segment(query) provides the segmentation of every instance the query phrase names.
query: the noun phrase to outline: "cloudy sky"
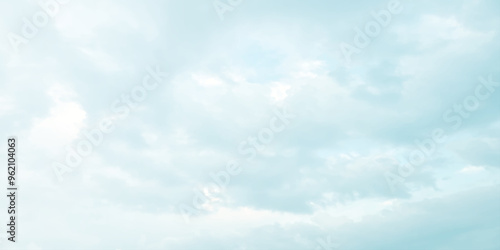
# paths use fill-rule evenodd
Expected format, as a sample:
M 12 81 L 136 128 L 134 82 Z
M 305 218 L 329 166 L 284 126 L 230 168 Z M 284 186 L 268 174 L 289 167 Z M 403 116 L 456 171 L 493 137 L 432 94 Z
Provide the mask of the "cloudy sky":
M 494 0 L 422 1 L 359 0 L 355 1 L 323 0 L 298 1 L 272 0 L 172 0 L 158 1 L 78 0 L 0 1 L 0 126 L 5 146 L 8 135 L 18 137 L 18 229 L 16 243 L 9 242 L 3 232 L 0 249 L 232 249 L 236 250 L 431 249 L 500 249 L 500 15 L 500 3 Z M 7 221 L 6 196 L 2 200 L 1 222 Z M 6 171 L 2 171 L 0 185 L 7 186 Z

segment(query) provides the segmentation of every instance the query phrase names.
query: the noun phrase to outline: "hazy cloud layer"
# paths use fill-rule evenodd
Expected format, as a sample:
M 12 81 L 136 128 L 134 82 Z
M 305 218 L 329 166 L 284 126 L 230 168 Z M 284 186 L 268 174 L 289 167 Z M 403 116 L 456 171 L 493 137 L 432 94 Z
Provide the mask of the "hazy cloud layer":
M 356 28 L 363 29 L 391 1 L 244 1 L 227 11 L 222 22 L 212 1 L 71 1 L 59 5 L 56 13 L 29 40 L 15 45 L 9 33 L 23 37 L 24 17 L 33 23 L 33 16 L 44 9 L 34 1 L 12 1 L 0 3 L 1 24 L 0 59 L 0 127 L 5 137 L 15 135 L 19 137 L 20 216 L 19 243 L 13 244 L 3 241 L 2 249 L 269 249 L 323 249 L 321 243 L 330 240 L 335 249 L 500 249 L 500 85 L 500 47 L 500 3 L 492 0 L 466 0 L 449 2 L 401 0 L 402 12 L 392 15 L 389 24 L 358 53 L 353 53 L 348 63 L 340 47 L 343 42 L 355 46 Z M 73 148 L 106 117 L 113 118 L 115 128 L 93 152 L 59 182 L 53 168 L 54 161 L 64 163 L 68 148 Z M 432 138 L 435 128 L 443 131 L 446 141 L 435 145 L 434 151 L 392 190 L 386 179 L 386 172 L 397 174 L 401 159 L 409 157 L 421 141 Z M 166 74 L 162 82 L 121 119 L 115 109 L 128 107 L 123 100 L 157 65 Z M 250 137 L 258 137 L 263 128 L 269 128 L 277 112 L 284 108 L 294 115 L 289 124 L 278 119 L 277 126 L 285 125 L 260 152 L 251 146 Z M 242 172 L 232 176 L 225 189 L 214 188 L 212 175 L 224 170 L 230 161 L 239 162 Z M 179 212 L 179 204 L 190 205 L 199 192 L 204 193 L 202 208 L 186 222 Z M 488 87 L 482 85 L 479 76 L 494 83 Z M 241 142 L 246 142 L 246 152 L 242 153 Z

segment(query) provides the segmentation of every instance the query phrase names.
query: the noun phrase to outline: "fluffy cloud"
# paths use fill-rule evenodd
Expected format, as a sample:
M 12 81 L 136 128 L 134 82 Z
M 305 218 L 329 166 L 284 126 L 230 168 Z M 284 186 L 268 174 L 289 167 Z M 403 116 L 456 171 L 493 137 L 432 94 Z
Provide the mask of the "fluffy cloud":
M 500 83 L 498 2 L 470 0 L 443 3 L 428 0 L 416 2 L 400 1 L 405 9 L 347 66 L 339 50 L 339 43 L 352 41 L 357 26 L 361 27 L 372 19 L 371 12 L 383 9 L 388 3 L 366 0 L 349 3 L 338 1 L 245 1 L 229 12 L 222 23 L 210 1 L 123 2 L 107 1 L 73 1 L 61 6 L 57 15 L 15 54 L 8 39 L 0 40 L 0 114 L 4 136 L 17 135 L 20 141 L 21 226 L 18 233 L 21 241 L 7 249 L 68 249 L 76 245 L 86 249 L 320 249 L 325 244 L 341 249 L 498 249 L 500 164 L 500 87 L 464 118 L 458 130 L 443 118 L 443 113 L 473 95 L 480 75 Z M 169 74 L 166 80 L 131 112 L 82 163 L 59 184 L 50 166 L 65 157 L 67 147 L 74 147 L 85 131 L 113 113 L 111 105 L 141 82 L 149 65 L 158 65 Z M 387 183 L 385 172 L 397 173 L 400 162 L 420 146 L 417 142 L 430 138 L 435 127 L 443 129 L 447 138 L 393 191 Z M 296 117 L 251 160 L 239 152 L 239 145 L 269 126 L 275 110 L 285 107 Z M 2 18 L 1 33 L 22 33 L 22 19 L 42 9 L 35 2 L 0 3 Z M 240 161 L 243 172 L 233 176 L 225 189 L 214 189 L 211 174 L 224 170 L 229 161 Z M 190 204 L 199 191 L 207 196 L 199 213 L 186 223 L 178 210 L 178 204 Z

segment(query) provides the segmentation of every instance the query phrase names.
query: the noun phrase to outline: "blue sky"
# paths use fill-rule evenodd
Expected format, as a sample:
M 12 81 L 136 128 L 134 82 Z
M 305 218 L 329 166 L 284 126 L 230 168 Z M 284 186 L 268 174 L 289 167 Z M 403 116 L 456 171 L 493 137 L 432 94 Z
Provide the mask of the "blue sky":
M 1 130 L 5 138 L 14 134 L 19 140 L 19 241 L 15 244 L 2 240 L 1 249 L 227 249 L 244 250 L 277 249 L 440 249 L 500 249 L 500 32 L 499 2 L 491 0 L 431 1 L 350 1 L 249 1 L 174 0 L 160 1 L 50 1 L 49 16 L 35 0 L 0 1 L 0 104 Z M 113 132 L 100 132 L 103 140 L 71 168 L 67 156 L 87 140 L 86 134 L 99 130 L 103 119 L 112 122 Z M 370 24 L 380 28 L 373 36 L 368 36 Z M 346 57 L 345 43 L 357 50 Z M 369 40 L 360 47 L 355 44 L 364 36 Z M 385 25 L 379 23 L 386 13 L 391 16 Z M 156 87 L 143 90 L 145 80 Z M 410 160 L 411 169 L 401 167 Z M 387 176 L 396 177 L 396 182 L 388 181 Z M 214 185 L 218 180 L 226 185 Z

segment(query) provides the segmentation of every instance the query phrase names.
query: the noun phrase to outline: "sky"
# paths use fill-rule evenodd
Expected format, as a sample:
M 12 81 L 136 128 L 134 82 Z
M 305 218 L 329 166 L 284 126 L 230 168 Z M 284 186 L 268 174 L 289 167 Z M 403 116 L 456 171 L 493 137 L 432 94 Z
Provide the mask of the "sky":
M 492 0 L 422 1 L 399 0 L 313 1 L 257 0 L 165 0 L 161 1 L 95 0 L 0 0 L 0 127 L 5 153 L 9 136 L 17 137 L 18 214 L 16 243 L 9 241 L 3 225 L 0 249 L 161 249 L 182 250 L 199 249 L 268 250 L 400 249 L 473 250 L 500 249 L 500 23 L 500 2 Z M 6 195 L 0 201 L 2 222 L 8 220 Z M 7 187 L 7 172 L 1 172 L 0 186 Z M 0 161 L 7 163 L 6 153 Z

